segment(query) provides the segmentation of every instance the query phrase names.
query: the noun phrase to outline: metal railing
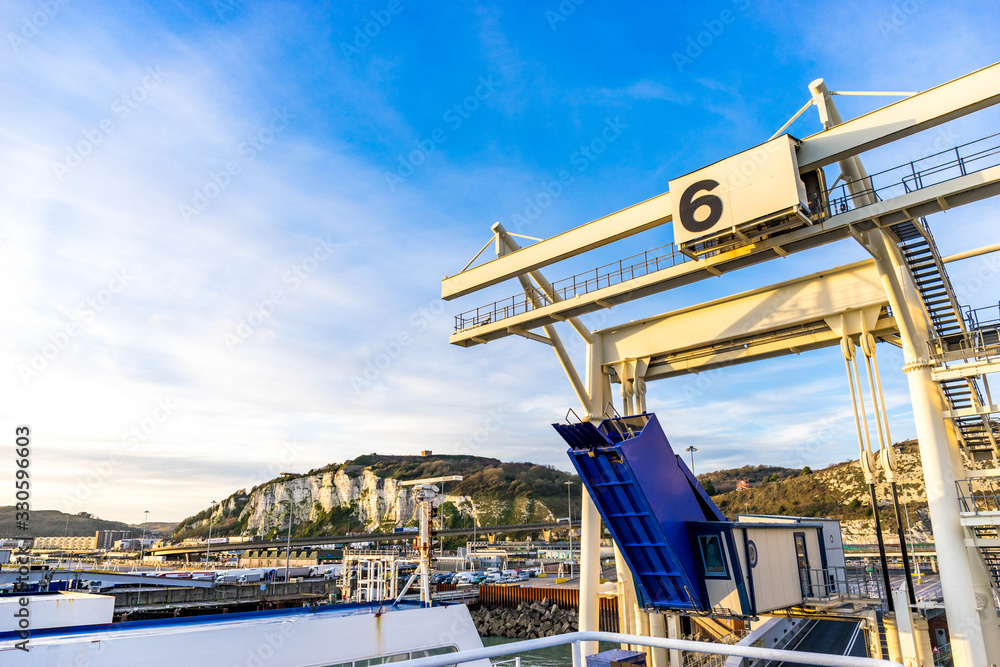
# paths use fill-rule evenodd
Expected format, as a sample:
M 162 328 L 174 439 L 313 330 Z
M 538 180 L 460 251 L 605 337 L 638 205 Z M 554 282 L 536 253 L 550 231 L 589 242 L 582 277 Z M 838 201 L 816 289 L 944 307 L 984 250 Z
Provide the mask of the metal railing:
M 1000 478 L 990 477 L 974 478 L 955 481 L 961 513 L 967 515 L 996 514 L 1000 513 Z
M 733 656 L 753 659 L 782 661 L 796 664 L 823 665 L 830 667 L 903 667 L 898 663 L 878 659 L 794 651 L 741 645 L 730 645 L 675 639 L 666 639 L 606 632 L 583 631 L 520 641 L 493 646 L 395 663 L 398 667 L 443 667 L 526 652 L 569 644 L 573 645 L 573 666 L 580 667 L 584 665 L 582 642 L 608 642 L 707 654 Z
M 951 667 L 953 664 L 953 658 L 950 644 L 945 644 L 937 647 L 937 650 L 933 656 L 934 664 L 937 667 Z
M 1000 326 L 1000 302 L 996 305 L 987 306 L 974 309 L 969 306 L 962 306 L 962 313 L 966 323 L 967 328 L 971 330 L 986 327 L 991 327 Z
M 552 283 L 554 298 L 534 285 L 529 291 L 460 314 L 455 316 L 455 331 L 460 331 L 518 315 L 578 295 L 585 294 L 629 280 L 647 275 L 692 260 L 680 252 L 675 244 L 670 243 Z
M 520 656 L 514 656 L 516 657 L 495 661 L 492 662 L 492 667 L 521 667 L 521 660 Z
M 800 585 L 807 594 L 810 601 L 832 601 L 849 599 L 866 600 L 885 600 L 885 593 L 880 568 L 874 566 L 870 571 L 866 568 L 832 566 L 825 568 L 800 569 Z
M 953 362 L 967 362 L 974 361 L 985 362 L 1000 361 L 1000 323 L 980 326 L 972 330 L 948 335 L 944 337 L 936 337 L 928 341 L 929 357 L 934 364 L 946 366 Z
M 869 175 L 861 184 L 861 192 L 879 201 L 912 192 L 1000 164 L 1000 132 L 938 153 Z M 693 260 L 672 242 L 653 249 L 553 283 L 553 288 L 558 300 L 564 300 L 685 263 Z M 530 291 L 455 315 L 454 331 L 458 332 L 512 317 L 553 303 L 553 299 L 535 286 Z M 825 217 L 829 218 L 856 209 L 850 187 L 853 183 L 844 182 L 824 192 Z
M 1000 164 L 1000 133 L 998 133 L 872 174 L 859 182 L 845 182 L 826 191 L 827 213 L 831 217 L 857 208 L 853 199 L 860 194 L 869 195 L 877 201 L 896 197 Z M 859 193 L 852 193 L 850 188 L 855 185 L 861 185 Z

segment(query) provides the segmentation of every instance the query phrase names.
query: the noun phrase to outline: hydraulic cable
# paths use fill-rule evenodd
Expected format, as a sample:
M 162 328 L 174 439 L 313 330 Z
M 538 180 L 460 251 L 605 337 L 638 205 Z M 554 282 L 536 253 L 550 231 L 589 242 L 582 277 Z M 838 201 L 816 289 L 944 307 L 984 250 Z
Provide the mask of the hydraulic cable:
M 846 333 L 846 319 L 842 315 L 841 322 L 844 333 L 841 342 L 850 389 L 860 452 L 859 462 L 869 489 L 876 535 L 878 543 L 882 573 L 888 611 L 895 612 L 891 593 L 892 589 L 882 531 L 876 492 L 874 463 L 870 445 L 867 420 L 867 411 L 864 404 L 853 341 Z M 860 412 L 858 405 L 860 401 Z M 857 386 L 855 391 L 855 381 Z
M 878 460 L 884 471 L 890 487 L 895 516 L 898 537 L 900 544 L 909 602 L 912 606 L 916 604 L 915 593 L 899 505 L 896 478 L 896 459 L 889 430 L 889 425 L 882 386 L 878 369 L 875 338 L 871 333 L 865 330 L 862 322 L 863 331 L 861 341 L 861 346 L 866 358 L 866 366 L 880 443 Z

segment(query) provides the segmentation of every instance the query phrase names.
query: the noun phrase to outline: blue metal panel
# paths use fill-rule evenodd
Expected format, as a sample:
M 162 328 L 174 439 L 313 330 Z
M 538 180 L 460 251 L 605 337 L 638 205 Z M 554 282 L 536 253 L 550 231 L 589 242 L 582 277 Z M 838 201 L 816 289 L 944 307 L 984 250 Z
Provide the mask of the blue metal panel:
M 604 420 L 599 427 L 586 423 L 554 426 L 570 446 L 568 453 L 635 578 L 637 591 L 645 604 L 660 608 L 707 611 L 687 530 L 687 523 L 693 521 L 725 521 L 723 516 L 679 457 L 673 452 L 654 414 Z

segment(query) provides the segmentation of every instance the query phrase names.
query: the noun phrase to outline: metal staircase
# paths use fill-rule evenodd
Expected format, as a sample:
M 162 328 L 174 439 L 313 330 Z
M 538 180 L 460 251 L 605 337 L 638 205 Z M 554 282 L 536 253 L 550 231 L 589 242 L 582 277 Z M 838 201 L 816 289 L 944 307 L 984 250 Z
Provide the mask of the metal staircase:
M 981 371 L 989 368 L 992 345 L 985 345 L 982 329 L 968 330 L 954 291 L 925 218 L 895 225 L 889 229 L 896 237 L 936 334 L 935 340 L 929 341 L 932 361 L 936 362 L 933 374 L 950 406 L 946 416 L 952 421 L 961 447 L 969 462 L 993 461 L 994 467 L 998 467 L 997 434 L 990 419 L 990 400 L 984 401 L 980 385 Z M 1000 498 L 998 477 L 981 477 L 991 472 L 969 470 L 969 479 L 956 481 L 963 524 L 969 531 L 968 545 L 976 547 L 989 574 L 994 589 L 1000 591 Z
M 896 237 L 937 336 L 938 344 L 945 348 L 964 346 L 969 333 L 962 317 L 960 307 L 925 218 L 918 221 L 905 221 L 889 228 Z M 975 377 L 955 377 L 938 381 L 950 407 L 951 418 L 963 450 L 970 461 L 997 460 L 997 437 L 988 415 L 975 413 L 984 405 L 982 392 Z
M 996 526 L 972 526 L 973 540 L 978 548 L 991 577 L 993 586 L 1000 591 L 1000 540 L 998 540 L 998 531 Z
M 970 478 L 956 481 L 956 487 L 960 505 L 962 524 L 968 528 L 972 536 L 966 543 L 977 548 L 990 575 L 992 584 L 996 590 L 1000 591 L 1000 477 L 994 476 Z
M 984 401 L 980 386 L 981 374 L 1000 358 L 991 360 L 992 346 L 979 328 L 969 331 L 926 219 L 895 224 L 890 230 L 896 237 L 933 326 L 937 338 L 928 342 L 931 347 L 931 358 L 935 363 L 934 376 L 948 402 L 949 409 L 946 415 L 953 423 L 963 452 L 969 462 L 990 461 L 997 467 L 997 434 L 990 419 L 990 400 Z M 998 477 L 988 476 L 992 471 L 969 471 L 969 479 L 956 481 L 963 524 L 969 531 L 968 545 L 977 548 L 995 589 L 1000 591 L 1000 498 Z

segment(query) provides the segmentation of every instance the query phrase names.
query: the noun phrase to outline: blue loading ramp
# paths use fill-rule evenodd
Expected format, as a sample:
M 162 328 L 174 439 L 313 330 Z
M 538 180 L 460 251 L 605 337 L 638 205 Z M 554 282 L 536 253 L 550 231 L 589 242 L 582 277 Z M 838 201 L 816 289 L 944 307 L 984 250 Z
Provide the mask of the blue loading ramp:
M 570 446 L 568 453 L 635 578 L 640 604 L 666 609 L 710 611 L 703 594 L 688 533 L 687 522 L 726 521 L 724 517 L 679 456 L 675 455 L 655 415 L 644 415 L 606 419 L 598 426 L 588 423 L 552 425 Z

